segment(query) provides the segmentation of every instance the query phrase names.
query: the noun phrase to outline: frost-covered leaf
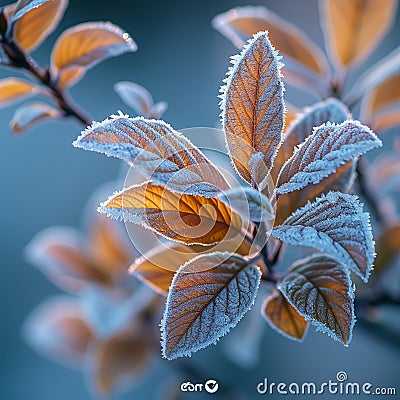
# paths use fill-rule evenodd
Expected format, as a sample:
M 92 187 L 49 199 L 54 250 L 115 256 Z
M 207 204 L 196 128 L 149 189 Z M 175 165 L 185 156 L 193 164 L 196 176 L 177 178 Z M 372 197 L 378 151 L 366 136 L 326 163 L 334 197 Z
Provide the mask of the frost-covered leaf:
M 89 224 L 87 235 L 87 246 L 86 251 L 88 257 L 97 270 L 108 278 L 112 283 L 117 284 L 121 279 L 126 280 L 126 273 L 129 266 L 133 260 L 132 247 L 131 242 L 126 239 L 125 232 L 125 226 L 120 226 L 115 222 L 95 212 L 95 216 L 92 217 Z
M 297 148 L 290 159 L 286 162 L 282 168 L 278 178 L 277 187 L 275 191 L 278 195 L 287 193 L 301 189 L 311 184 L 316 184 L 333 173 L 342 165 L 347 161 L 350 161 L 375 148 L 382 146 L 382 143 L 370 129 L 356 121 L 349 120 L 338 125 L 329 123 L 320 126 L 314 129 L 313 133 Z
M 236 253 L 245 256 L 249 254 L 250 250 L 250 244 L 241 238 L 237 240 L 224 240 L 216 245 L 208 246 L 203 246 L 195 245 L 189 246 L 178 243 L 167 242 L 161 244 L 145 253 L 132 264 L 128 272 L 146 284 L 158 293 L 166 297 L 174 275 L 178 268 L 190 260 L 199 255 L 218 251 Z
M 85 246 L 85 239 L 80 232 L 74 229 L 65 227 L 53 227 L 44 230 L 35 236 L 26 249 L 26 256 L 29 262 L 39 269 L 52 281 L 62 289 L 73 292 L 80 292 L 90 283 L 94 283 L 107 286 L 110 282 L 108 276 L 96 268 L 87 254 Z
M 272 179 L 276 180 L 283 165 L 293 153 L 297 146 L 313 133 L 313 128 L 328 122 L 337 123 L 343 122 L 350 117 L 347 107 L 341 102 L 335 99 L 329 99 L 315 104 L 311 107 L 304 109 L 302 113 L 298 113 L 296 119 L 294 119 L 287 130 L 284 140 L 279 150 L 271 173 Z M 275 223 L 279 225 L 294 211 L 298 208 L 304 206 L 308 201 L 312 201 L 317 197 L 330 191 L 337 191 L 346 192 L 352 184 L 354 175 L 354 162 L 350 161 L 339 167 L 335 173 L 325 178 L 319 183 L 315 185 L 309 185 L 301 190 L 292 192 L 279 196 L 276 208 L 276 218 Z
M 121 115 L 89 126 L 73 144 L 76 147 L 98 152 L 121 159 L 137 169 L 147 178 L 156 183 L 165 185 L 172 190 L 182 193 L 200 195 L 208 197 L 215 197 L 220 191 L 228 188 L 228 184 L 218 168 L 211 163 L 199 149 L 195 146 L 184 136 L 177 132 L 169 125 L 162 121 L 145 119 L 141 117 L 131 118 Z
M 113 218 L 142 225 L 170 239 L 187 244 L 199 244 L 206 245 L 233 238 L 240 233 L 242 226 L 242 219 L 220 200 L 216 198 L 208 198 L 199 196 L 176 193 L 162 186 L 147 182 L 140 185 L 129 187 L 114 195 L 101 205 L 99 211 Z
M 346 106 L 337 99 L 332 98 L 327 100 L 317 103 L 310 107 L 307 107 L 297 113 L 297 118 L 293 115 L 290 124 L 286 123 L 286 134 L 276 157 L 271 174 L 272 178 L 276 180 L 283 165 L 292 155 L 296 147 L 312 134 L 314 128 L 328 122 L 340 124 L 350 118 L 350 114 Z
M 149 91 L 142 86 L 132 82 L 126 81 L 122 81 L 114 84 L 114 89 L 127 106 L 128 106 L 132 109 L 139 115 L 149 118 L 159 119 L 164 112 L 166 111 L 167 107 L 167 103 L 163 102 L 155 104 L 151 95 Z
M 335 173 L 330 175 L 317 184 L 311 184 L 304 188 L 279 196 L 276 206 L 276 212 L 275 225 L 280 225 L 293 212 L 299 208 L 305 206 L 309 201 L 313 201 L 323 194 L 327 194 L 331 191 L 338 191 L 346 193 L 351 189 L 356 176 L 355 171 L 355 166 L 356 162 L 347 162 L 338 168 Z
M 197 255 L 189 246 L 185 246 L 177 243 L 171 243 L 169 244 L 162 244 L 146 253 L 135 261 L 128 271 L 134 276 L 148 285 L 157 292 L 166 297 L 174 275 L 178 268 Z
M 132 52 L 137 50 L 137 45 L 129 35 L 120 28 L 109 22 L 86 22 L 68 29 L 61 34 L 54 46 L 51 57 L 51 72 L 53 77 L 58 80 L 58 84 L 62 87 L 67 87 L 72 85 L 82 78 L 86 71 L 105 59 L 117 56 L 127 52 Z
M 284 20 L 263 6 L 247 6 L 245 7 L 238 7 L 216 16 L 213 21 L 213 27 L 233 42 L 236 47 L 241 48 L 252 35 L 260 31 L 268 31 L 270 39 L 273 44 L 284 55 L 285 71 L 284 76 L 287 81 L 292 84 L 303 88 L 309 91 L 324 86 L 328 69 L 327 61 L 325 56 L 322 52 L 302 31 L 292 24 Z
M 346 67 L 353 66 L 363 61 L 377 46 L 386 34 L 392 25 L 396 14 L 397 0 L 325 0 L 320 1 L 321 11 L 321 21 L 325 38 L 326 46 L 329 52 L 331 60 L 335 62 L 338 67 Z
M 376 256 L 375 263 L 374 272 L 380 273 L 390 266 L 392 262 L 397 256 L 400 252 L 400 221 L 395 221 L 384 227 L 380 233 L 377 240 L 376 247 Z
M 262 314 L 271 327 L 275 329 L 280 333 L 287 337 L 298 341 L 302 341 L 307 330 L 308 324 L 304 317 L 300 315 L 279 291 L 274 291 L 274 293 L 265 299 L 261 309 Z
M 68 0 L 33 0 L 29 1 L 19 0 L 18 2 L 11 5 L 8 11 L 9 23 L 13 25 L 12 32 L 13 38 L 24 51 L 30 52 L 36 49 L 57 27 L 68 5 Z
M 30 103 L 24 104 L 17 109 L 10 123 L 10 128 L 16 133 L 20 133 L 30 128 L 36 124 L 40 122 L 52 119 L 58 119 L 62 117 L 61 113 L 56 109 L 44 103 L 36 102 L 34 103 Z
M 39 93 L 43 90 L 31 82 L 30 82 L 17 78 L 7 78 L 0 80 L 0 108 L 2 108 L 10 105 Z
M 214 253 L 197 257 L 181 267 L 174 277 L 168 297 L 162 323 L 162 350 L 164 358 L 173 359 L 189 355 L 215 342 L 237 324 L 253 304 L 259 285 L 261 274 L 258 268 L 241 257 L 227 253 Z
M 400 123 L 400 88 L 400 47 L 398 47 L 383 60 L 366 72 L 357 82 L 352 90 L 348 101 L 353 101 L 357 98 L 362 97 L 361 113 L 360 111 L 361 119 L 380 131 L 385 131 Z
M 236 187 L 223 192 L 219 197 L 220 199 L 236 212 L 244 219 L 256 222 L 266 221 L 274 218 L 274 211 L 270 201 L 264 194 L 253 188 L 249 187 Z
M 229 71 L 225 86 L 221 88 L 221 118 L 230 155 L 237 171 L 250 185 L 257 186 L 264 180 L 266 174 L 272 166 L 275 157 L 281 142 L 281 136 L 284 124 L 285 106 L 283 100 L 283 93 L 284 87 L 282 82 L 280 57 L 269 41 L 267 32 L 260 32 L 253 37 L 238 56 L 234 57 L 232 61 L 233 65 Z
M 354 308 L 354 291 L 349 273 L 346 269 L 335 260 L 324 255 L 316 255 L 298 262 L 293 265 L 278 287 L 280 291 L 297 311 L 301 315 L 312 322 L 320 331 L 327 333 L 333 338 L 347 346 L 350 342 L 355 321 Z
M 272 229 L 272 235 L 292 245 L 311 247 L 329 254 L 344 266 L 351 269 L 366 282 L 370 274 L 374 258 L 374 243 L 368 214 L 363 211 L 362 206 L 359 202 L 357 196 L 345 194 L 338 192 L 331 192 L 299 209 L 286 219 L 282 225 Z
M 58 296 L 48 300 L 36 308 L 31 314 L 25 323 L 23 331 L 25 340 L 37 351 L 57 362 L 81 368 L 85 353 L 90 342 L 93 338 L 93 332 L 85 321 L 82 305 L 78 298 L 63 296 Z

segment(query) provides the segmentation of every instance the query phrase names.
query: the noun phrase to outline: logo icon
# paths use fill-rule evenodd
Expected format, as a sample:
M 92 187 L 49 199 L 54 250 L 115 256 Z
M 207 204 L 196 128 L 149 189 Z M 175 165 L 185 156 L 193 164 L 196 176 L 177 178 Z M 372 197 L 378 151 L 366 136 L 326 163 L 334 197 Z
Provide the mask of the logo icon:
M 210 379 L 206 381 L 204 385 L 205 389 L 208 393 L 215 393 L 218 391 L 219 387 L 219 385 L 217 381 L 213 379 Z

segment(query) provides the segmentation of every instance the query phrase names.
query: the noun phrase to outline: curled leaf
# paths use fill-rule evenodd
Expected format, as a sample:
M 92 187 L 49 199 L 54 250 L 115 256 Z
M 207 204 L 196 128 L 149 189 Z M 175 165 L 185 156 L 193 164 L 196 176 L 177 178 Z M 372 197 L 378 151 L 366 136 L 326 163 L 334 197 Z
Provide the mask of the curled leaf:
M 187 244 L 199 244 L 204 245 L 213 244 L 239 235 L 242 227 L 242 219 L 220 200 L 216 198 L 208 198 L 199 196 L 176 193 L 162 186 L 147 182 L 140 185 L 130 187 L 114 195 L 100 206 L 99 211 L 113 218 L 142 225 L 146 228 L 150 229 L 169 239 Z
M 8 106 L 14 103 L 30 97 L 41 92 L 41 88 L 27 81 L 17 78 L 7 78 L 0 80 L 0 108 Z
M 275 291 L 272 295 L 266 298 L 262 306 L 262 315 L 269 324 L 269 325 L 288 338 L 298 341 L 302 341 L 306 333 L 308 324 L 304 317 L 300 315 L 279 291 Z
M 244 7 L 238 7 L 216 16 L 213 20 L 213 27 L 233 42 L 236 47 L 241 48 L 252 35 L 260 31 L 268 31 L 270 40 L 274 45 L 284 55 L 285 69 L 284 77 L 291 84 L 311 90 L 324 86 L 328 70 L 328 64 L 325 56 L 319 48 L 300 30 L 297 27 L 281 18 L 263 6 L 246 6 Z
M 151 95 L 149 91 L 142 86 L 135 83 L 126 81 L 122 81 L 115 84 L 114 89 L 127 106 L 128 106 L 132 109 L 138 114 L 147 118 L 159 119 L 166 110 L 168 106 L 166 102 L 162 102 L 155 104 Z
M 109 22 L 87 22 L 68 29 L 60 36 L 54 46 L 51 57 L 51 73 L 61 87 L 67 87 L 72 85 L 82 78 L 86 71 L 105 59 L 117 56 L 127 52 L 132 52 L 137 50 L 136 44 L 130 36 L 120 28 Z
M 197 257 L 181 267 L 174 277 L 168 297 L 162 323 L 162 350 L 164 358 L 173 359 L 189 355 L 215 342 L 237 324 L 253 304 L 259 285 L 261 274 L 258 268 L 239 256 L 226 253 L 214 253 Z
M 88 347 L 93 337 L 93 333 L 90 328 L 86 323 L 84 317 L 83 309 L 79 299 L 65 296 L 60 296 L 51 299 L 42 304 L 33 311 L 24 325 L 24 335 L 25 339 L 35 350 L 57 362 L 73 366 L 81 367 Z
M 16 111 L 10 123 L 11 129 L 16 133 L 20 133 L 30 128 L 36 124 L 43 121 L 54 119 L 58 119 L 62 117 L 60 113 L 57 109 L 53 108 L 45 103 L 36 102 L 22 105 Z
M 280 291 L 299 314 L 316 325 L 317 329 L 327 333 L 333 338 L 347 346 L 350 342 L 355 321 L 354 308 L 354 292 L 348 271 L 333 259 L 323 255 L 317 255 L 297 262 L 293 265 L 278 287 Z
M 120 158 L 136 168 L 147 178 L 156 183 L 165 185 L 172 190 L 182 193 L 199 195 L 209 197 L 214 197 L 222 190 L 228 188 L 228 184 L 220 171 L 207 159 L 203 153 L 184 136 L 177 132 L 169 125 L 162 121 L 144 119 L 143 117 L 129 118 L 120 114 L 100 123 L 95 123 L 86 129 L 72 145 L 86 150 L 104 153 L 109 156 Z
M 356 196 L 335 192 L 330 192 L 316 200 L 299 209 L 286 219 L 282 225 L 274 228 L 271 234 L 285 242 L 294 245 L 310 247 L 325 252 L 333 257 L 344 266 L 351 269 L 367 283 L 371 271 L 374 258 L 374 243 L 368 214 L 364 212 Z
M 281 67 L 280 58 L 270 42 L 266 32 L 260 32 L 253 37 L 238 56 L 232 59 L 233 67 L 229 70 L 225 86 L 221 88 L 221 119 L 230 155 L 234 165 L 239 174 L 248 182 L 255 187 L 259 186 L 271 168 L 281 142 L 281 136 L 284 125 L 285 106 L 283 100 L 283 92 L 284 88 L 280 71 Z
M 320 2 L 321 8 L 321 20 L 325 37 L 326 46 L 329 52 L 331 60 L 335 62 L 339 67 L 346 67 L 353 66 L 361 62 L 370 55 L 386 34 L 392 25 L 396 14 L 397 0 L 325 0 Z
M 328 123 L 315 128 L 313 132 L 295 151 L 290 159 L 286 162 L 282 168 L 278 178 L 277 187 L 275 191 L 278 195 L 287 193 L 301 189 L 311 184 L 317 184 L 323 179 L 336 172 L 337 169 L 347 161 L 350 161 L 375 148 L 382 146 L 382 143 L 370 129 L 356 121 L 349 120 L 339 125 Z
M 13 38 L 24 51 L 30 52 L 36 49 L 57 27 L 64 14 L 68 4 L 68 0 L 36 0 L 26 1 L 21 0 L 13 4 L 8 13 L 9 18 L 9 22 L 12 26 Z

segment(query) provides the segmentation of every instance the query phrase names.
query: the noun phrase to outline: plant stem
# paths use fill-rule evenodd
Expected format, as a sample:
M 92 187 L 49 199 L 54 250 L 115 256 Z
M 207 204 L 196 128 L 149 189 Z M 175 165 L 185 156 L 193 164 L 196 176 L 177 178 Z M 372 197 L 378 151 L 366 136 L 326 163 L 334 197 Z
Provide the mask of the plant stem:
M 21 69 L 31 74 L 32 76 L 49 90 L 49 94 L 53 99 L 58 107 L 62 112 L 64 117 L 73 117 L 80 123 L 85 126 L 89 126 L 92 122 L 91 118 L 79 107 L 74 102 L 67 92 L 58 86 L 58 85 L 52 78 L 48 70 L 44 70 L 31 56 L 24 53 L 15 42 L 9 41 L 2 44 L 4 52 L 9 57 L 9 63 L 2 62 L 2 65 Z

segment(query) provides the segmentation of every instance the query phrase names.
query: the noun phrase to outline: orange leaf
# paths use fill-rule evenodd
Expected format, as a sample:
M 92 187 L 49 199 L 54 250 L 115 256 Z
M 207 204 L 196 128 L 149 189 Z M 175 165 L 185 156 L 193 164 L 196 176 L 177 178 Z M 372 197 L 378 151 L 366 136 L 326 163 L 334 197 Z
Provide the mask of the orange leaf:
M 297 262 L 293 265 L 278 287 L 280 291 L 299 314 L 317 326 L 317 329 L 327 333 L 333 338 L 347 346 L 351 340 L 353 327 L 355 322 L 354 309 L 354 293 L 348 271 L 333 259 L 327 256 L 321 255 L 317 255 Z
M 120 384 L 128 383 L 132 384 L 143 373 L 153 353 L 152 350 L 153 344 L 151 341 L 151 336 L 145 330 L 139 331 L 137 327 L 117 334 L 108 340 L 99 342 L 90 347 L 88 357 L 88 364 L 95 389 L 101 394 L 109 394 Z
M 284 122 L 285 106 L 283 100 L 283 85 L 280 71 L 281 67 L 278 54 L 271 45 L 266 32 L 260 32 L 245 46 L 240 54 L 233 59 L 233 68 L 229 71 L 226 85 L 221 90 L 221 117 L 231 158 L 237 171 L 244 179 L 255 187 L 260 186 L 266 177 L 271 167 L 280 145 Z
M 0 108 L 5 107 L 14 103 L 22 100 L 32 96 L 41 92 L 42 89 L 35 85 L 27 81 L 17 78 L 7 78 L 0 80 Z
M 68 29 L 59 37 L 53 48 L 51 59 L 51 70 L 53 77 L 57 78 L 60 86 L 65 87 L 75 84 L 84 74 L 86 70 L 94 66 L 100 62 L 108 58 L 117 56 L 126 52 L 136 51 L 137 47 L 135 43 L 127 33 L 111 23 L 95 22 L 87 22 Z
M 15 5 L 11 5 L 8 14 L 11 21 L 14 25 L 13 32 L 13 36 L 21 48 L 27 52 L 33 51 L 56 29 L 68 5 L 68 0 L 54 0 L 40 1 L 40 5 L 36 6 L 37 1 L 25 1 L 19 0 Z
M 52 119 L 56 119 L 61 118 L 61 113 L 56 109 L 44 103 L 37 102 L 35 103 L 31 103 L 25 104 L 19 107 L 16 111 L 10 123 L 11 129 L 16 133 L 22 133 L 36 124 L 40 122 Z
M 133 259 L 131 248 L 129 247 L 126 239 L 121 231 L 122 227 L 116 226 L 117 224 L 104 216 L 97 214 L 90 226 L 88 241 L 88 256 L 91 261 L 98 271 L 108 277 L 112 281 L 117 281 L 124 278 L 129 266 Z
M 24 328 L 24 335 L 29 344 L 36 350 L 55 361 L 60 363 L 78 367 L 82 367 L 85 354 L 90 343 L 93 340 L 94 336 L 92 331 L 85 321 L 84 315 L 84 311 L 79 299 L 65 296 L 59 296 L 46 301 L 34 310 L 26 322 Z
M 396 14 L 397 0 L 324 0 L 320 2 L 321 8 L 321 20 L 325 37 L 326 46 L 333 61 L 340 67 L 346 67 L 353 66 L 363 61 L 376 47 L 381 41 L 392 25 Z
M 26 252 L 28 260 L 37 267 L 52 281 L 63 290 L 74 292 L 79 292 L 92 283 L 103 285 L 109 285 L 111 282 L 110 276 L 97 268 L 88 255 L 85 248 L 86 242 L 84 237 L 77 231 L 73 229 L 64 227 L 62 228 L 56 227 L 54 228 L 49 228 L 39 233 L 29 244 Z
M 306 332 L 308 324 L 304 317 L 299 314 L 279 291 L 275 291 L 271 296 L 267 297 L 262 306 L 262 315 L 272 327 L 285 336 L 298 341 L 302 341 Z
M 147 182 L 140 185 L 130 187 L 116 194 L 100 206 L 99 211 L 107 214 L 111 217 L 142 225 L 170 239 L 187 244 L 211 244 L 237 236 L 240 232 L 242 227 L 242 219 L 218 198 L 209 198 L 193 195 L 179 194 L 164 187 Z
M 325 56 L 319 48 L 300 30 L 294 25 L 281 18 L 263 6 L 248 6 L 244 7 L 237 7 L 215 17 L 213 21 L 214 28 L 219 31 L 234 43 L 240 49 L 252 35 L 260 31 L 268 31 L 271 42 L 283 55 L 285 60 L 284 77 L 291 84 L 305 88 L 312 91 L 316 86 L 324 84 L 328 70 L 328 64 Z
M 201 254 L 209 253 L 218 251 L 235 253 L 243 255 L 248 255 L 250 250 L 250 244 L 244 240 L 240 243 L 240 240 L 225 240 L 214 246 L 197 246 L 199 245 L 188 246 L 177 243 L 163 243 L 144 254 L 131 265 L 129 272 L 137 278 L 145 283 L 160 294 L 166 296 L 175 273 L 181 266 L 191 259 Z
M 374 272 L 380 273 L 386 269 L 392 262 L 400 252 L 400 222 L 394 222 L 384 228 L 382 232 L 379 234 L 378 239 L 376 245 L 376 255 L 375 263 Z
M 157 292 L 165 296 L 167 295 L 174 275 L 178 268 L 197 255 L 190 247 L 175 243 L 176 244 L 170 244 L 163 244 L 151 250 L 135 261 L 130 268 L 129 272 L 142 281 L 147 284 Z

